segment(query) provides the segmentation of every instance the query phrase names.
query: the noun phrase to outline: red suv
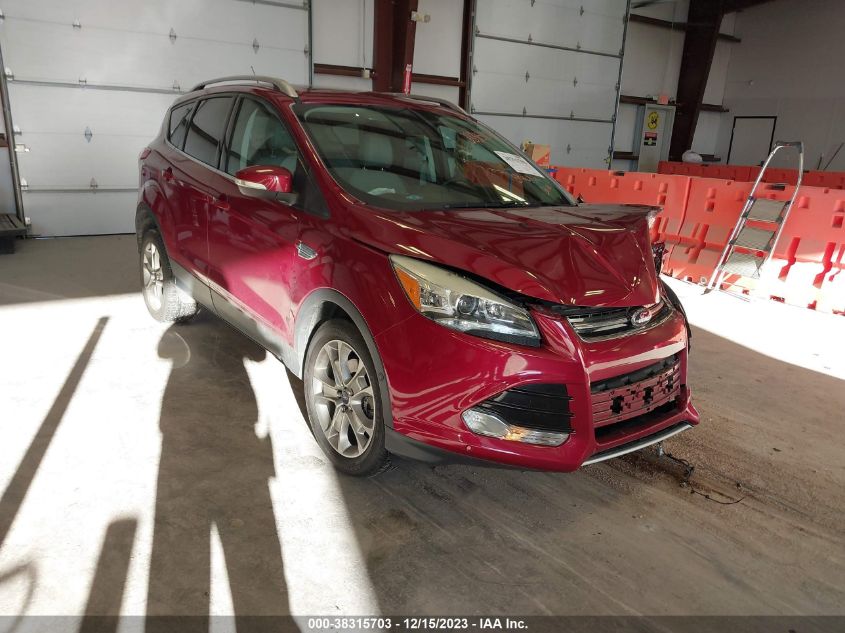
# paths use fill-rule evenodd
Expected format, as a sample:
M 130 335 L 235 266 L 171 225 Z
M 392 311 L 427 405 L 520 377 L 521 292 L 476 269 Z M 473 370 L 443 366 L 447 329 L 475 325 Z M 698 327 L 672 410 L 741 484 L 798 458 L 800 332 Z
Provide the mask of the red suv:
M 379 471 L 393 453 L 424 459 L 473 458 L 522 467 L 569 471 L 656 443 L 699 423 L 687 384 L 688 326 L 677 297 L 659 279 L 648 231 L 653 207 L 581 205 L 506 140 L 449 102 L 420 96 L 293 89 L 286 81 L 268 77 L 229 77 L 200 84 L 170 107 L 159 136 L 140 155 L 140 193 L 136 220 L 144 298 L 152 316 L 162 321 L 184 321 L 202 305 L 269 350 L 303 381 L 309 421 L 317 442 L 340 471 L 362 475 Z

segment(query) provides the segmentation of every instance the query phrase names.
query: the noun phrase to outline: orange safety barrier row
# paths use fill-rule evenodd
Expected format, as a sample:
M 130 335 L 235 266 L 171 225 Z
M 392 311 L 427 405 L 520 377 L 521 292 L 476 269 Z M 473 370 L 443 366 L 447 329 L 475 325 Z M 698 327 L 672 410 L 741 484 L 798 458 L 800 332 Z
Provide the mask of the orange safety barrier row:
M 685 175 L 704 178 L 714 178 L 747 182 L 753 182 L 759 174 L 760 166 L 741 166 L 706 163 L 699 164 L 665 161 L 661 161 L 658 166 L 658 173 L 672 175 Z M 845 172 L 805 171 L 802 180 L 802 185 L 835 189 L 845 189 Z M 795 185 L 797 181 L 797 170 L 771 167 L 765 171 L 763 182 Z
M 748 181 L 753 181 L 759 171 L 753 167 L 745 166 L 725 165 L 713 163 L 704 163 L 700 164 L 664 161 L 660 161 L 658 165 L 658 173 L 665 174 L 674 174 L 685 175 L 703 178 L 714 178 L 727 180 Z
M 664 209 L 658 216 L 652 229 L 652 240 L 670 242 L 677 238 L 683 222 L 690 182 L 689 177 L 648 173 L 611 171 L 592 169 L 564 167 L 555 167 L 554 177 L 561 183 L 568 192 L 576 196 L 581 195 L 585 201 L 592 203 L 620 203 L 660 206 Z
M 580 195 L 587 203 L 621 203 L 658 205 L 663 207 L 651 236 L 668 244 L 663 272 L 698 284 L 709 280 L 751 190 L 752 182 L 667 174 L 653 174 L 558 167 L 555 177 L 573 195 Z M 802 185 L 770 261 L 765 267 L 761 279 L 755 280 L 729 274 L 723 283 L 736 291 L 766 296 L 779 301 L 829 312 L 845 314 L 845 190 Z M 758 188 L 757 196 L 787 202 L 794 192 L 794 186 L 766 183 Z

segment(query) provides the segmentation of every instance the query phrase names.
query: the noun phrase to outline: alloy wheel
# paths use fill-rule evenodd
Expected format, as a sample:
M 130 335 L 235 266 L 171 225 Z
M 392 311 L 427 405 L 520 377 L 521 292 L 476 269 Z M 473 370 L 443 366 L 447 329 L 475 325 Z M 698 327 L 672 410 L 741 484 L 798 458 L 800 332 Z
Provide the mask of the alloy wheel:
M 148 241 L 144 247 L 142 261 L 144 291 L 152 309 L 157 310 L 161 309 L 163 303 L 164 287 L 164 276 L 160 254 L 158 249 L 153 241 Z
M 319 425 L 331 447 L 343 457 L 354 458 L 363 454 L 372 441 L 375 427 L 375 401 L 372 383 L 362 358 L 350 344 L 340 340 L 332 340 L 324 344 L 316 358 L 310 391 Z

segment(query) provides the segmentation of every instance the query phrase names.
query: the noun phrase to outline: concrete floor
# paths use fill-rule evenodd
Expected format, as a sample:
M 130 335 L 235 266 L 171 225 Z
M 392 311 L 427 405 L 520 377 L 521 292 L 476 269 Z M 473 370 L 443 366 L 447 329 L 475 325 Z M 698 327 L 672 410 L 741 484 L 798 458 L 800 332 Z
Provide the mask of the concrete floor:
M 699 289 L 677 283 L 695 327 L 690 382 L 703 418 L 701 426 L 666 443 L 668 451 L 696 465 L 691 487 L 680 487 L 681 469 L 647 451 L 566 475 L 399 461 L 396 468 L 374 479 L 350 479 L 333 472 L 309 434 L 282 365 L 207 313 L 185 326 L 163 327 L 150 319 L 139 295 L 132 236 L 25 241 L 15 255 L 0 257 L 0 603 L 0 615 L 32 614 L 433 614 L 845 614 L 845 458 L 842 439 L 845 420 L 845 319 L 770 303 L 750 304 L 722 295 L 699 296 Z

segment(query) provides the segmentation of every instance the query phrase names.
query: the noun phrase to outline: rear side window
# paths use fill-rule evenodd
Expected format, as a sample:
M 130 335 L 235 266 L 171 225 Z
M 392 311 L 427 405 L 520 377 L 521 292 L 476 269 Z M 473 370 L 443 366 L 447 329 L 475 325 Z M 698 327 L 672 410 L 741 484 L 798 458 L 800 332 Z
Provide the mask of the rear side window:
M 183 145 L 187 130 L 189 116 L 194 103 L 189 103 L 177 107 L 172 110 L 170 114 L 168 134 L 169 141 L 176 147 L 181 149 Z
M 215 97 L 200 102 L 191 120 L 184 146 L 184 151 L 195 158 L 211 166 L 216 166 L 218 153 L 225 130 L 228 114 L 233 101 L 233 97 Z

